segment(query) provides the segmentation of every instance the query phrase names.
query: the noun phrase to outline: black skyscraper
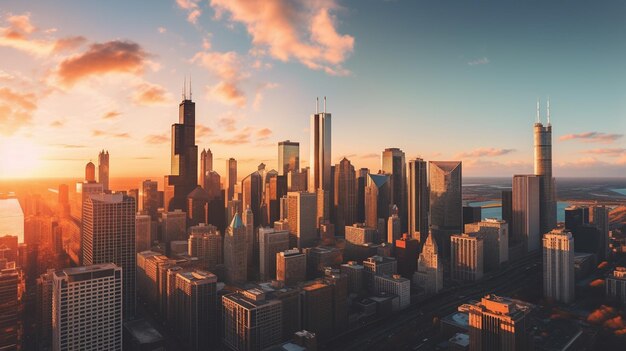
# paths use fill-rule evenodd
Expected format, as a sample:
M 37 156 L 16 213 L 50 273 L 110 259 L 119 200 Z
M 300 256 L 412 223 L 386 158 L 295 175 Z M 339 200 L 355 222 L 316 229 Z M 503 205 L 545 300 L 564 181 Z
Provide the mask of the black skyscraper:
M 171 174 L 165 177 L 165 206 L 167 210 L 172 211 L 176 209 L 186 210 L 186 196 L 196 188 L 198 176 L 198 149 L 195 143 L 195 103 L 191 101 L 191 96 L 188 98 L 185 91 L 183 95 L 183 100 L 179 105 L 179 123 L 172 124 L 171 155 Z

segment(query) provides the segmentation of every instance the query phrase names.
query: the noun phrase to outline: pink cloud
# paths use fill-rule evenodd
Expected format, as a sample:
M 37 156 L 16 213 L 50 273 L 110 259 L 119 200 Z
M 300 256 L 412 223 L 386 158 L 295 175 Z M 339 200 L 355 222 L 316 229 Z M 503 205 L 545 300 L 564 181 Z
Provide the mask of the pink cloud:
M 114 119 L 122 114 L 121 113 L 121 112 L 113 110 L 111 111 L 109 111 L 102 116 L 102 119 Z
M 161 105 L 166 103 L 170 101 L 170 97 L 165 88 L 159 85 L 147 83 L 140 83 L 137 87 L 132 99 L 135 104 L 142 105 Z
M 574 140 L 578 140 L 584 142 L 610 143 L 612 143 L 619 139 L 623 137 L 623 134 L 616 134 L 597 132 L 584 132 L 586 133 L 570 134 L 564 135 L 559 138 L 560 141 Z
M 200 16 L 202 12 L 198 6 L 199 0 L 176 0 L 177 5 L 182 9 L 187 10 L 187 20 L 193 24 L 197 24 L 197 21 Z
M 225 52 L 217 52 L 206 51 L 199 52 L 192 58 L 192 62 L 196 63 L 211 72 L 219 81 L 217 84 L 207 87 L 209 97 L 217 100 L 225 104 L 238 106 L 240 108 L 245 106 L 247 101 L 246 96 L 240 86 L 243 80 L 247 79 L 250 75 L 244 69 L 245 65 L 244 60 L 240 55 L 233 51 Z
M 0 90 L 0 134 L 5 135 L 11 135 L 21 128 L 29 124 L 32 120 L 33 113 L 37 108 L 37 99 L 34 93 L 25 93 L 13 90 L 11 88 L 1 87 Z
M 243 24 L 252 38 L 253 46 L 265 49 L 273 58 L 286 62 L 294 59 L 311 69 L 322 70 L 331 75 L 345 75 L 350 72 L 341 66 L 354 49 L 354 37 L 337 33 L 337 21 L 335 16 L 331 15 L 331 11 L 340 8 L 333 0 L 308 2 L 304 1 L 295 2 L 284 0 L 261 1 L 257 0 L 211 0 L 210 4 L 216 12 L 216 18 L 220 19 L 228 12 L 231 21 Z
M 596 155 L 605 155 L 615 157 L 620 156 L 626 154 L 626 149 L 622 148 L 601 148 L 599 149 L 595 149 L 584 151 L 584 153 Z
M 196 136 L 199 138 L 206 136 L 210 136 L 213 135 L 213 129 L 209 127 L 202 125 L 196 124 Z
M 124 132 L 120 133 L 112 132 L 96 129 L 95 129 L 93 130 L 92 131 L 92 136 L 97 137 L 105 137 L 126 138 L 130 138 L 130 137 L 129 133 Z
M 152 134 L 145 137 L 145 141 L 150 144 L 162 144 L 168 142 L 169 142 L 170 139 L 166 132 L 162 134 Z
M 11 15 L 7 17 L 8 26 L 4 27 L 0 27 L 0 46 L 10 47 L 37 56 L 41 57 L 73 49 L 78 47 L 87 41 L 83 36 L 75 36 L 58 39 L 49 39 L 33 38 L 33 35 L 41 33 L 31 22 L 29 12 L 21 15 Z M 49 31 L 43 31 L 44 35 L 50 33 Z
M 515 151 L 514 149 L 509 149 L 487 148 L 478 148 L 471 151 L 459 153 L 454 158 L 468 158 L 489 157 L 494 157 L 509 154 Z

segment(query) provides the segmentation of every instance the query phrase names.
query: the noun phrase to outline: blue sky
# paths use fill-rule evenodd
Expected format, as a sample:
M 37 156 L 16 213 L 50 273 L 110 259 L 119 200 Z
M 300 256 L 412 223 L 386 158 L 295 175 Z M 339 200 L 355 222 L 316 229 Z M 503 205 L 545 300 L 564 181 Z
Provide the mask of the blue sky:
M 192 76 L 198 123 L 204 127 L 198 138 L 200 148 L 212 148 L 220 174 L 225 158 L 234 157 L 240 160 L 240 176 L 249 173 L 262 161 L 275 168 L 277 141 L 288 139 L 301 141 L 301 159 L 308 159 L 308 125 L 316 97 L 328 96 L 328 109 L 333 115 L 333 157 L 336 162 L 346 155 L 356 167 L 380 168 L 380 152 L 386 147 L 401 147 L 409 158 L 419 155 L 429 160 L 463 159 L 465 175 L 507 176 L 532 171 L 532 126 L 537 98 L 541 98 L 543 115 L 547 96 L 551 99 L 556 176 L 623 176 L 626 165 L 626 143 L 622 135 L 626 129 L 626 41 L 626 4 L 618 1 L 588 2 L 566 1 L 332 1 L 223 1 L 174 0 L 170 1 L 57 1 L 53 2 L 3 1 L 0 22 L 3 37 L 0 41 L 0 110 L 16 92 L 32 104 L 22 112 L 10 107 L 0 122 L 2 128 L 0 177 L 63 176 L 81 174 L 85 162 L 96 157 L 98 149 L 110 149 L 113 176 L 161 176 L 169 172 L 169 126 L 176 121 L 183 75 Z M 77 64 L 112 52 L 129 55 L 129 61 L 85 68 Z M 63 38 L 83 37 L 60 51 L 41 49 Z M 153 92 L 148 99 L 137 98 L 138 93 Z M 17 40 L 8 35 L 14 30 L 22 34 Z M 23 150 L 23 156 L 5 150 Z

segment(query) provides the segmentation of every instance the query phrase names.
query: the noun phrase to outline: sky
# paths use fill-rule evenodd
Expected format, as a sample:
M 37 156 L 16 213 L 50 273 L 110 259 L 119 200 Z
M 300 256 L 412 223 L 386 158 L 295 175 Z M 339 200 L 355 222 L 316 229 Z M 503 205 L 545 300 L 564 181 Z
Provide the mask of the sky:
M 332 113 L 333 164 L 346 157 L 358 168 L 380 169 L 380 154 L 386 147 L 400 147 L 409 159 L 419 156 L 427 160 L 462 160 L 464 176 L 507 176 L 532 172 L 533 143 L 532 132 L 538 98 L 541 102 L 541 118 L 545 123 L 546 101 L 550 99 L 553 130 L 554 174 L 561 177 L 591 176 L 624 177 L 626 168 L 626 3 L 619 1 L 586 2 L 570 1 L 250 0 L 23 1 L 2 0 L 0 8 L 0 178 L 82 177 L 86 161 L 96 161 L 99 150 L 109 150 L 112 177 L 158 177 L 169 174 L 171 124 L 176 123 L 183 82 L 191 80 L 192 97 L 196 104 L 196 136 L 199 149 L 211 148 L 216 170 L 224 175 L 225 161 L 232 156 L 239 161 L 239 178 L 251 173 L 261 161 L 276 169 L 278 141 L 299 141 L 303 167 L 309 158 L 309 119 L 315 111 L 315 98 L 327 96 L 327 111 Z

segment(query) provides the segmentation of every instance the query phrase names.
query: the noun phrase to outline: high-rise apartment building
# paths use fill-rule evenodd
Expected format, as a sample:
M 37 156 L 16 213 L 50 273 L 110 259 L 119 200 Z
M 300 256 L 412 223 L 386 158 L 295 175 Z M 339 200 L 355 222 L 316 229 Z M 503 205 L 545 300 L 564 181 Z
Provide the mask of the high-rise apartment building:
M 368 243 L 372 243 L 376 238 L 377 234 L 375 228 L 368 227 L 362 223 L 356 223 L 351 226 L 345 226 L 345 238 L 346 242 L 352 244 L 356 245 L 360 245 Z
M 386 174 L 390 176 L 390 204 L 397 206 L 398 210 L 398 215 L 401 221 L 402 232 L 407 231 L 407 173 L 405 157 L 405 153 L 400 148 L 386 148 L 382 154 L 382 171 Z
M 423 289 L 425 294 L 430 295 L 438 293 L 443 287 L 443 265 L 442 260 L 439 256 L 439 252 L 437 244 L 430 233 L 422 247 L 422 251 L 419 256 L 417 270 L 414 275 L 413 278 L 415 285 Z
M 259 263 L 260 279 L 265 281 L 269 280 L 276 279 L 277 263 L 277 254 L 289 249 L 289 232 L 285 230 L 278 230 L 268 227 L 258 229 L 259 253 Z
M 621 302 L 622 304 L 626 304 L 626 267 L 616 267 L 614 271 L 606 278 L 605 285 L 605 291 L 607 297 Z
M 393 205 L 391 211 L 389 218 L 387 220 L 387 234 L 386 243 L 393 244 L 402 237 L 402 233 L 401 220 L 398 214 L 398 209 L 396 205 Z
M 340 266 L 340 271 L 347 276 L 348 282 L 348 289 L 350 293 L 358 293 L 362 291 L 364 287 L 364 266 L 359 264 L 355 261 L 348 261 L 348 262 Z
M 226 272 L 226 282 L 231 283 L 243 282 L 247 281 L 247 269 L 246 236 L 246 227 L 244 224 L 240 214 L 236 213 L 226 231 L 226 234 L 224 238 L 224 261 Z
M 288 220 L 290 233 L 294 238 L 295 245 L 300 249 L 314 246 L 318 238 L 316 217 L 317 215 L 317 197 L 315 193 L 305 192 L 290 192 L 287 194 L 288 202 Z
M 233 199 L 235 192 L 235 185 L 237 182 L 237 161 L 233 158 L 229 158 L 226 162 L 226 179 L 225 183 L 226 191 L 226 196 L 225 201 L 227 202 Z
M 133 198 L 119 193 L 115 194 L 95 194 L 90 196 L 85 203 L 84 208 L 82 225 L 83 231 L 83 264 L 88 266 L 109 263 L 113 263 L 122 268 L 123 298 L 123 310 L 125 319 L 131 319 L 135 313 L 135 277 L 136 273 L 135 226 L 135 202 Z
M 276 280 L 283 281 L 286 286 L 294 286 L 306 280 L 307 264 L 306 255 L 299 250 L 294 248 L 294 249 L 284 251 L 276 253 L 275 257 L 276 271 Z
M 487 295 L 478 302 L 471 304 L 465 304 L 459 307 L 459 310 L 468 312 L 469 318 L 469 331 L 470 341 L 469 350 L 474 351 L 510 351 L 525 350 L 529 349 L 529 339 L 528 334 L 530 330 L 530 324 L 528 320 L 528 316 L 532 309 L 532 305 L 524 302 L 494 295 Z
M 20 333 L 21 325 L 19 313 L 21 296 L 19 286 L 23 284 L 22 275 L 15 262 L 8 262 L 0 251 L 0 350 L 17 350 L 20 343 Z
M 295 172 L 299 171 L 300 167 L 299 150 L 299 142 L 294 142 L 287 140 L 278 143 L 278 175 L 286 175 L 290 172 L 295 171 Z
M 365 282 L 368 289 L 373 290 L 374 286 L 374 276 L 379 275 L 392 275 L 397 274 L 397 261 L 395 258 L 376 255 L 371 257 L 370 257 L 363 261 Z
M 52 334 L 52 305 L 54 273 L 56 269 L 48 269 L 46 273 L 41 274 L 39 278 L 37 278 L 36 303 L 36 308 L 37 338 L 37 348 L 43 350 L 47 350 L 51 348 Z
M 122 313 L 124 308 L 123 299 L 123 268 L 110 263 L 63 269 L 54 273 L 52 303 L 52 349 L 56 351 L 80 349 L 87 350 L 122 350 Z
M 158 223 L 160 232 L 160 241 L 168 244 L 172 241 L 187 240 L 187 218 L 186 212 L 177 209 L 169 212 L 165 211 L 159 213 Z
M 485 271 L 493 271 L 498 269 L 502 263 L 508 261 L 509 247 L 509 225 L 504 221 L 496 219 L 490 219 L 488 218 L 483 221 L 465 225 L 465 233 L 475 235 L 482 238 L 484 243 L 484 267 Z
M 484 251 L 484 246 L 483 239 L 476 235 L 461 234 L 451 236 L 451 277 L 453 280 L 466 281 L 474 281 L 482 279 L 484 271 L 483 267 Z
M 501 194 L 502 214 L 502 220 L 509 224 L 509 230 L 512 230 L 513 226 L 513 219 L 512 221 L 513 215 L 513 194 L 512 190 L 502 190 Z
M 540 182 L 540 178 L 534 175 L 514 175 L 512 187 L 513 195 L 513 208 L 512 219 L 513 227 L 511 230 L 511 237 L 513 244 L 517 244 L 522 243 L 526 246 L 528 251 L 540 250 L 541 235 L 540 228 L 540 200 L 539 196 Z
M 217 278 L 213 273 L 202 271 L 194 271 L 180 272 L 176 274 L 176 290 L 174 298 L 176 309 L 176 316 L 174 325 L 178 336 L 183 340 L 187 350 L 194 351 L 208 350 L 217 345 L 218 341 L 217 325 L 218 317 Z
M 394 255 L 397 261 L 399 274 L 406 278 L 411 279 L 417 268 L 417 264 L 420 250 L 420 242 L 414 238 L 409 237 L 408 234 L 403 234 L 401 238 L 394 241 Z
M 153 228 L 151 216 L 140 212 L 136 214 L 135 218 L 136 252 L 140 252 L 145 251 L 150 249 L 155 240 L 156 233 L 153 233 Z
M 450 245 L 450 236 L 454 234 L 460 234 L 462 230 L 462 163 L 459 161 L 429 161 L 429 180 L 430 222 L 432 229 L 432 233 L 439 247 L 443 249 L 444 256 L 448 257 Z
M 206 191 L 208 187 L 207 180 L 209 175 L 213 170 L 213 155 L 210 149 L 207 150 L 203 149 L 200 156 L 200 172 L 198 184 L 202 186 Z
M 410 305 L 410 289 L 411 281 L 398 274 L 392 275 L 378 275 L 374 276 L 374 291 L 377 293 L 385 292 L 397 295 L 399 300 L 398 306 L 398 310 L 402 310 L 406 308 Z
M 574 287 L 575 283 L 574 268 L 574 240 L 571 233 L 562 229 L 555 229 L 543 236 L 543 285 L 544 297 L 550 299 L 567 304 L 574 301 Z
M 209 271 L 214 271 L 218 265 L 223 264 L 223 239 L 220 233 L 215 226 L 209 225 L 201 224 L 189 228 L 188 251 L 189 256 L 198 258 L 202 267 Z
M 103 187 L 103 191 L 107 192 L 110 191 L 109 184 L 109 155 L 108 151 L 103 150 L 99 153 L 98 162 L 98 181 Z
M 157 219 L 158 210 L 161 206 L 160 195 L 158 189 L 158 181 L 145 180 L 140 184 L 139 191 L 139 204 L 138 206 L 140 211 L 144 211 L 150 215 L 153 221 Z
M 263 199 L 264 183 L 262 172 L 256 171 L 245 177 L 241 182 L 242 202 L 242 209 L 246 210 L 249 209 L 252 211 L 254 221 L 253 226 L 255 229 L 260 223 L 261 216 L 260 209 L 261 203 Z
M 223 323 L 223 342 L 225 346 L 232 350 L 243 351 L 250 351 L 263 350 L 281 342 L 282 334 L 282 304 L 280 300 L 274 299 L 267 299 L 265 293 L 259 289 L 250 289 L 227 295 L 222 297 Z
M 419 243 L 424 243 L 429 233 L 429 198 L 427 172 L 427 162 L 420 158 L 409 161 L 408 166 L 407 193 L 408 192 L 407 216 L 408 220 L 408 234 L 421 242 Z
M 302 307 L 302 328 L 315 333 L 319 339 L 324 340 L 332 336 L 333 331 L 332 327 L 333 313 L 333 287 L 318 280 L 307 284 L 301 288 L 302 293 L 301 297 Z
M 198 148 L 195 144 L 195 103 L 184 92 L 183 99 L 179 105 L 179 122 L 171 126 L 171 167 L 170 176 L 165 176 L 164 187 L 164 207 L 168 212 L 177 209 L 185 210 L 186 206 L 186 199 L 188 194 L 195 189 L 197 185 L 198 169 Z
M 331 144 L 332 140 L 331 135 L 331 114 L 326 112 L 326 98 L 324 98 L 324 112 L 317 111 L 311 116 L 310 125 L 310 130 L 311 134 L 310 141 L 310 157 L 309 159 L 310 165 L 308 187 L 309 192 L 314 193 L 320 188 L 329 192 L 332 184 L 331 175 L 331 159 L 332 155 L 331 148 Z

